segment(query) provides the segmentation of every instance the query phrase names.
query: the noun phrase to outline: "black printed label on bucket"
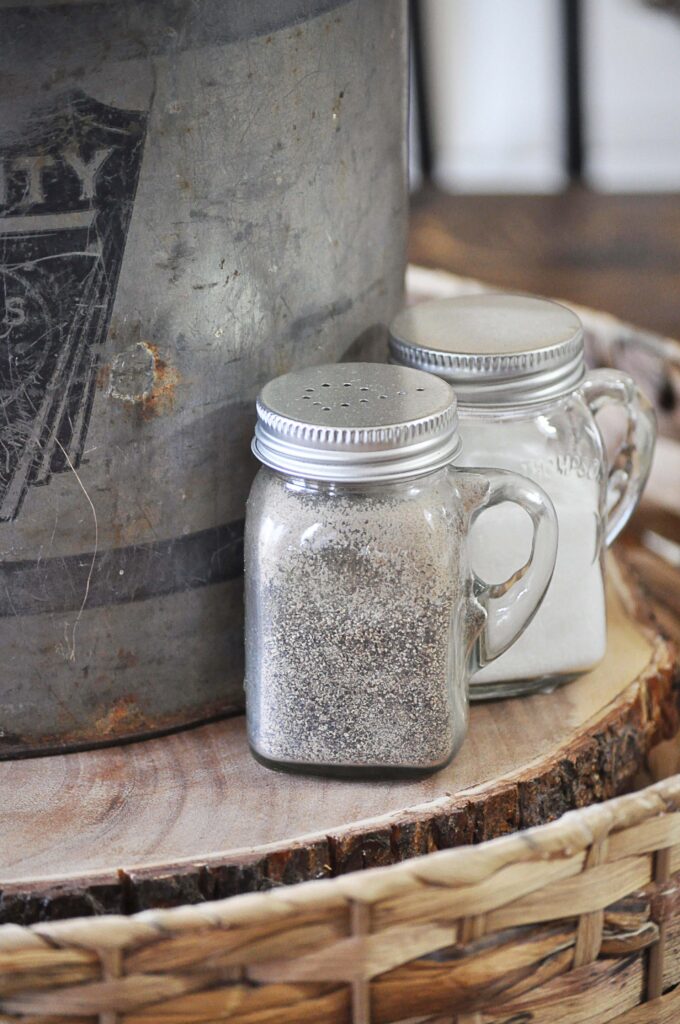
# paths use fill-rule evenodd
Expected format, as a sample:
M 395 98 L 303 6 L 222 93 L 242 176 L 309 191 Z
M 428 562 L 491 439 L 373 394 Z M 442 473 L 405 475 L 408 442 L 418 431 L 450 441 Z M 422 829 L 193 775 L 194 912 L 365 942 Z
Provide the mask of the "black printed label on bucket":
M 0 522 L 16 518 L 29 485 L 49 482 L 51 474 L 79 464 L 90 417 L 99 353 L 108 326 L 137 185 L 146 130 L 146 115 L 105 106 L 80 92 L 68 92 L 57 104 L 33 113 L 20 134 L 4 140 L 0 125 L 0 403 L 3 415 L 0 430 Z

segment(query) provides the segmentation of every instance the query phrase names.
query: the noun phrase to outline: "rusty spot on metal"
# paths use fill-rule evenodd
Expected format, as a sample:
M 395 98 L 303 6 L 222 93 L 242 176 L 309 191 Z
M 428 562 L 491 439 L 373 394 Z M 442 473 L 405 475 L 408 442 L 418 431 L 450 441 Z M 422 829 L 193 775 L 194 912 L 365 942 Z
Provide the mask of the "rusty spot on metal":
M 116 547 L 124 547 L 148 540 L 150 536 L 154 536 L 154 531 L 160 520 L 160 510 L 156 505 L 148 503 L 140 504 L 129 510 L 125 510 L 122 514 L 128 517 L 112 523 L 112 526 Z
M 133 730 L 140 727 L 144 724 L 145 718 L 138 706 L 134 696 L 128 695 L 117 699 L 109 709 L 98 719 L 93 723 L 95 735 L 101 739 L 112 735 L 119 735 L 124 731 Z
M 122 668 L 131 668 L 136 666 L 139 660 L 136 654 L 132 651 L 122 647 L 120 647 L 117 653 L 118 660 Z
M 115 357 L 109 369 L 106 390 L 108 395 L 137 410 L 142 419 L 146 419 L 169 412 L 174 405 L 175 391 L 180 379 L 178 372 L 161 357 L 158 346 L 148 341 L 143 340 L 134 343 Z
M 180 376 L 176 369 L 168 365 L 166 361 L 161 357 L 157 345 L 148 343 L 148 348 L 154 356 L 154 377 L 152 391 L 145 395 L 142 402 L 142 413 L 144 418 L 148 419 L 154 416 L 167 414 L 174 406 L 177 387 L 180 381 Z
M 100 366 L 97 372 L 95 381 L 97 390 L 107 391 L 109 387 L 111 368 L 111 366 L 107 363 Z
M 111 365 L 108 388 L 108 394 L 114 398 L 126 402 L 136 403 L 142 401 L 146 394 L 150 393 L 153 387 L 155 374 L 155 356 L 149 345 L 142 340 L 131 345 L 116 355 Z
M 59 716 L 58 731 L 39 735 L 22 735 L 0 730 L 0 760 L 55 754 L 110 745 L 128 739 L 141 739 L 183 730 L 220 718 L 242 713 L 242 709 L 224 701 L 215 701 L 196 708 L 184 709 L 168 714 L 150 714 L 138 706 L 134 695 L 126 695 L 111 705 L 99 709 L 76 724 L 74 717 L 68 710 Z M 106 684 L 108 678 L 100 675 L 93 685 Z

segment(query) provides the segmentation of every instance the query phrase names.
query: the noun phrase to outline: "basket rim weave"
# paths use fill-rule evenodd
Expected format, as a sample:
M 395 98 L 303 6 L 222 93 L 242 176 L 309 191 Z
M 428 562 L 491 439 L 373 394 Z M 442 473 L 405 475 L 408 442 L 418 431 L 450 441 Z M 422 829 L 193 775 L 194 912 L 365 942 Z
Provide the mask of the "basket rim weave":
M 680 811 L 680 773 L 637 792 L 567 812 L 555 821 L 475 845 L 434 852 L 396 864 L 371 868 L 330 879 L 311 880 L 265 892 L 244 894 L 201 904 L 138 912 L 132 916 L 116 915 L 77 918 L 27 926 L 8 924 L 0 926 L 0 950 L 35 947 L 37 940 L 56 946 L 73 945 L 88 949 L 124 948 L 148 941 L 157 935 L 208 927 L 238 926 L 275 916 L 279 920 L 287 914 L 323 908 L 348 901 L 369 905 L 431 885 L 453 888 L 478 885 L 512 865 L 544 862 L 556 856 L 574 857 L 607 838 L 654 818 Z

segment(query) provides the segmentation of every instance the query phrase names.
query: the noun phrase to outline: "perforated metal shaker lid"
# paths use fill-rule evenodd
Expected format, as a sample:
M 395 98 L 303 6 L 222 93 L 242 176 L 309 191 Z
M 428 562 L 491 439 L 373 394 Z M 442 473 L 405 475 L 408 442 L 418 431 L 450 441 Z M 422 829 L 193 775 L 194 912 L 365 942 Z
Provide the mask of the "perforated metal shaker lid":
M 399 313 L 390 327 L 390 353 L 392 362 L 433 373 L 445 379 L 455 388 L 460 406 L 522 404 L 560 397 L 578 387 L 585 373 L 582 326 L 577 314 L 553 301 L 526 295 L 486 293 L 424 302 Z
M 381 364 L 351 363 L 318 366 L 292 372 L 267 383 L 256 400 L 258 418 L 252 448 L 257 458 L 267 466 L 288 474 L 319 480 L 344 482 L 391 481 L 422 475 L 448 464 L 460 449 L 456 397 L 451 387 L 439 378 L 412 369 Z

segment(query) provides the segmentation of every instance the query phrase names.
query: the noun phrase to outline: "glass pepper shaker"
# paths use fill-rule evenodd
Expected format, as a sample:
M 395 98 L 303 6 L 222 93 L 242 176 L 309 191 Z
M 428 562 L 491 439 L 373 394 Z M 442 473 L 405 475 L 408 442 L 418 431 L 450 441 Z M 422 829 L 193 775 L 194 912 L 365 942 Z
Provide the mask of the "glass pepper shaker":
M 513 648 L 471 678 L 471 698 L 498 697 L 549 688 L 595 666 L 605 654 L 607 633 L 603 551 L 621 531 L 637 504 L 650 470 L 656 432 L 653 408 L 628 375 L 611 369 L 586 372 L 582 325 L 575 313 L 560 304 L 531 296 L 489 293 L 424 302 L 400 313 L 391 325 L 391 362 L 426 371 L 450 382 L 458 395 L 463 465 L 488 464 L 519 472 L 540 483 L 552 499 L 557 512 L 560 535 L 556 568 L 548 593 L 536 617 Z M 527 550 L 531 542 L 526 522 L 510 507 L 478 522 L 472 540 L 474 564 L 492 580 L 506 573 L 508 558 Z M 622 443 L 609 462 L 595 415 L 604 405 L 619 406 L 626 424 Z
M 446 382 L 414 370 L 375 364 L 340 364 L 299 370 L 268 383 L 259 395 L 253 452 L 262 463 L 247 504 L 245 548 L 246 586 L 246 691 L 249 740 L 254 754 L 266 766 L 297 771 L 371 777 L 418 776 L 444 767 L 457 751 L 466 732 L 469 672 L 491 661 L 511 645 L 536 610 L 552 574 L 556 548 L 555 513 L 541 488 L 515 474 L 486 469 L 464 470 L 452 465 L 460 448 L 455 394 Z M 505 501 L 517 504 L 531 523 L 533 549 L 523 568 L 502 585 L 489 585 L 471 570 L 467 544 L 470 527 L 482 511 Z

